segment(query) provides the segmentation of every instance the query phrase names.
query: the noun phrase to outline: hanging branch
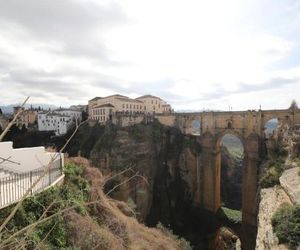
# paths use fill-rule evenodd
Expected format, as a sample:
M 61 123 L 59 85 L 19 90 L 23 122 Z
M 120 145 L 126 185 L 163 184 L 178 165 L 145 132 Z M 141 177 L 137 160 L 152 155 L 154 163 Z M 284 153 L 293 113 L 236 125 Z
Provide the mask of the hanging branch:
M 20 108 L 19 110 L 14 116 L 12 120 L 7 126 L 4 130 L 0 135 L 0 142 L 2 141 L 4 137 L 10 129 L 15 122 L 18 117 L 20 116 L 23 111 L 23 109 L 22 109 L 25 105 L 29 99 L 30 97 L 29 95 L 25 100 L 21 106 L 21 110 Z

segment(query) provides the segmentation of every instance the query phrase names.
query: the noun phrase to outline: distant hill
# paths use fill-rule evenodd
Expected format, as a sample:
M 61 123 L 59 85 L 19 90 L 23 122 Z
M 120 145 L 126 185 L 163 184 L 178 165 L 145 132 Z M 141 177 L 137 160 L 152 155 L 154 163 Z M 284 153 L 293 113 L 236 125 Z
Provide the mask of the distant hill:
M 25 108 L 30 108 L 32 106 L 34 108 L 42 107 L 40 108 L 45 109 L 49 110 L 48 109 L 50 108 L 53 109 L 59 108 L 57 106 L 49 104 L 27 104 L 26 103 Z M 22 105 L 20 104 L 9 104 L 11 105 L 4 106 L 0 106 L 0 107 L 2 111 L 2 112 L 6 114 L 11 113 L 13 112 L 13 108 L 16 106 Z

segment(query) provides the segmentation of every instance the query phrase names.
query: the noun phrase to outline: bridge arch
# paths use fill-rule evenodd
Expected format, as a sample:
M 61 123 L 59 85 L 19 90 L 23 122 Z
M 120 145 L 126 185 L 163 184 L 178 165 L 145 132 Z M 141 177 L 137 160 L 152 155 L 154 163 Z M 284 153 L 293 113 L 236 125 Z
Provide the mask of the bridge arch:
M 275 134 L 274 133 L 276 130 L 279 124 L 279 119 L 277 117 L 273 117 L 275 118 L 272 118 L 268 120 L 264 123 L 264 132 L 263 136 L 266 140 L 267 139 L 271 136 Z
M 240 139 L 243 146 L 244 151 L 242 179 L 242 210 L 243 222 L 252 225 L 256 225 L 256 219 L 257 209 L 256 205 L 257 193 L 258 169 L 260 161 L 260 148 L 261 144 L 260 137 L 257 133 L 252 133 L 248 136 L 244 136 L 239 130 L 231 129 L 225 129 L 216 135 L 208 131 L 200 136 L 200 143 L 202 146 L 202 150 L 200 159 L 199 180 L 200 185 L 199 190 L 200 197 L 199 201 L 205 209 L 215 212 L 220 208 L 221 204 L 221 157 L 220 146 L 222 138 L 227 134 L 233 135 Z
M 228 130 L 219 134 L 215 144 L 216 150 L 216 172 L 221 174 L 216 175 L 217 180 L 216 195 L 217 202 L 219 203 L 219 208 L 223 205 L 230 208 L 235 209 L 242 210 L 242 182 L 244 178 L 243 173 L 244 162 L 243 161 L 244 157 L 245 145 L 245 141 L 243 137 L 237 132 L 233 130 Z M 235 167 L 231 172 L 233 178 L 235 178 L 235 183 L 232 183 L 232 179 L 227 177 L 227 174 L 224 168 L 223 160 L 224 158 L 222 146 L 225 146 L 231 156 L 231 158 L 236 165 L 238 161 L 240 166 L 235 165 Z M 226 194 L 231 194 L 226 199 Z M 241 162 L 237 160 L 241 158 Z M 242 174 L 239 173 L 242 172 Z

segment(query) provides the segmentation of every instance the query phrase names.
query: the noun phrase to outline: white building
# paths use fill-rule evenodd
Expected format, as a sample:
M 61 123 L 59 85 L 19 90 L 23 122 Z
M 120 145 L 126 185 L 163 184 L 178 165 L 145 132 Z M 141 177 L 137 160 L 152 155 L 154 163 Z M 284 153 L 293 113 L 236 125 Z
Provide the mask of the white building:
M 50 112 L 39 112 L 38 115 L 38 130 L 41 131 L 54 131 L 56 135 L 61 135 L 66 134 L 68 130 L 71 126 L 73 122 L 72 118 L 69 116 L 49 111 Z
M 82 112 L 78 110 L 68 109 L 59 109 L 54 111 L 40 112 L 38 114 L 38 130 L 41 131 L 54 131 L 56 135 L 61 135 L 66 134 L 68 130 L 75 122 L 80 123 L 82 119 Z
M 78 123 L 80 123 L 82 119 L 82 111 L 74 109 L 58 109 L 56 110 L 55 111 L 55 112 L 62 115 L 71 117 L 71 119 L 75 121 L 76 119 Z

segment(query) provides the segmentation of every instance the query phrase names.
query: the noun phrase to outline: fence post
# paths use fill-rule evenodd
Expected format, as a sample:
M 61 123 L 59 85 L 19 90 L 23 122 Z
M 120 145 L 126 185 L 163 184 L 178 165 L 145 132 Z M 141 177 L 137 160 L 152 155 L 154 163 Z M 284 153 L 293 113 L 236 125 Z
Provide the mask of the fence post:
M 30 173 L 30 187 L 28 188 L 32 189 L 30 191 L 32 196 L 33 192 L 32 183 L 32 171 L 28 172 Z
M 63 167 L 62 160 L 63 162 L 62 158 L 62 155 L 60 152 L 60 175 L 64 174 L 63 173 Z
M 51 184 L 51 177 L 52 167 L 53 161 L 51 165 L 51 162 L 48 169 L 49 181 L 49 187 Z

